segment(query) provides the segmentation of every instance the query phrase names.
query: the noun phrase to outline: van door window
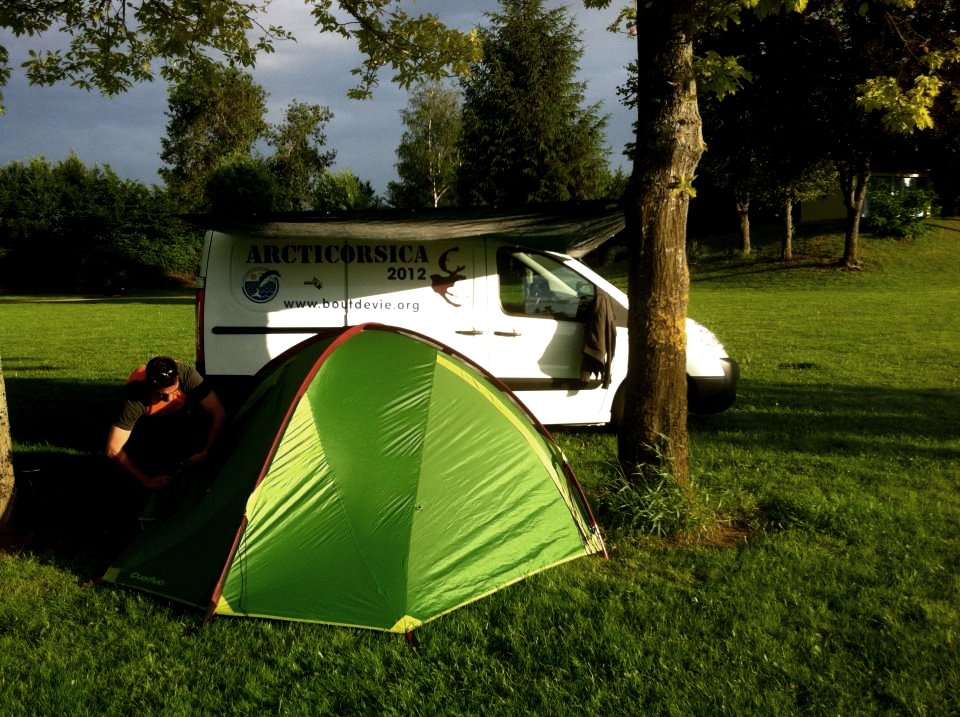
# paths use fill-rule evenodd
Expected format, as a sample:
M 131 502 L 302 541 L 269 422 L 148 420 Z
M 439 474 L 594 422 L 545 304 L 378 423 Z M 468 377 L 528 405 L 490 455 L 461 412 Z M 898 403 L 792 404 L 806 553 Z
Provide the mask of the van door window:
M 519 250 L 501 249 L 497 256 L 501 306 L 504 312 L 511 315 L 575 321 L 586 321 L 590 304 L 597 289 L 593 284 L 558 260 L 540 253 Z

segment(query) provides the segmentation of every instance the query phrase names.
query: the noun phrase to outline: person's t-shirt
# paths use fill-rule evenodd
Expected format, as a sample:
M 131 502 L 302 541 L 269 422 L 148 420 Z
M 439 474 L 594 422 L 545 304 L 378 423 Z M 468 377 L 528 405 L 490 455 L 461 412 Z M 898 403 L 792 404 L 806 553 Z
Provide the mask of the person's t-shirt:
M 178 390 L 171 396 L 169 401 L 153 401 L 153 385 L 146 380 L 145 366 L 141 366 L 132 373 L 123 389 L 120 406 L 113 425 L 124 430 L 132 430 L 137 421 L 144 417 L 169 416 L 181 411 L 190 402 L 200 401 L 210 393 L 211 388 L 194 368 L 176 360 L 179 381 Z

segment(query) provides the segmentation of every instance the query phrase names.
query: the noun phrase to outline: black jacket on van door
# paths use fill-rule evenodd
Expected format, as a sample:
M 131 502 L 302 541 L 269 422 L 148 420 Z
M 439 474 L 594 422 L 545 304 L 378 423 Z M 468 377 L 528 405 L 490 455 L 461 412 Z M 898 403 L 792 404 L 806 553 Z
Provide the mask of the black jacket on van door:
M 614 308 L 611 298 L 599 289 L 592 300 L 584 334 L 583 357 L 581 367 L 581 380 L 588 380 L 592 374 L 599 374 L 604 388 L 609 388 L 611 381 L 611 367 L 616 345 L 616 328 Z

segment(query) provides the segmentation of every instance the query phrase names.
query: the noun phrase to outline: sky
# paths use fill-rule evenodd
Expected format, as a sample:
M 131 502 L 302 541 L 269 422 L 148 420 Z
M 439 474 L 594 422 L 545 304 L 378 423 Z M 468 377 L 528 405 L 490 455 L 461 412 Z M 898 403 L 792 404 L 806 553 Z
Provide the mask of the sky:
M 161 138 L 166 134 L 167 86 L 162 80 L 139 85 L 112 99 L 62 83 L 49 87 L 30 86 L 19 66 L 30 49 L 54 47 L 63 37 L 54 31 L 40 38 L 17 38 L 0 30 L 0 44 L 8 49 L 13 75 L 2 91 L 7 112 L 0 117 L 0 165 L 41 156 L 54 163 L 74 153 L 86 164 L 109 165 L 120 177 L 159 185 Z M 265 21 L 292 30 L 298 41 L 277 43 L 275 53 L 262 55 L 250 73 L 269 95 L 266 121 L 278 124 L 291 100 L 329 106 L 334 116 L 326 126 L 327 148 L 337 153 L 333 171 L 349 169 L 383 196 L 388 182 L 396 179 L 396 151 L 403 129 L 399 113 L 407 104 L 408 94 L 389 82 L 389 72 L 384 72 L 372 100 L 350 100 L 345 94 L 355 83 L 350 70 L 359 65 L 359 55 L 353 42 L 317 31 L 305 5 L 296 0 L 274 0 Z M 547 0 L 546 7 L 566 6 L 581 31 L 584 51 L 579 79 L 587 82 L 586 103 L 601 102 L 601 114 L 610 115 L 606 132 L 611 171 L 626 164 L 621 149 L 631 138 L 633 115 L 619 103 L 615 89 L 627 79 L 624 67 L 635 53 L 631 39 L 606 31 L 615 11 L 586 10 L 580 5 Z M 415 13 L 434 12 L 447 24 L 466 30 L 489 22 L 484 13 L 500 10 L 496 0 L 422 0 L 406 7 Z

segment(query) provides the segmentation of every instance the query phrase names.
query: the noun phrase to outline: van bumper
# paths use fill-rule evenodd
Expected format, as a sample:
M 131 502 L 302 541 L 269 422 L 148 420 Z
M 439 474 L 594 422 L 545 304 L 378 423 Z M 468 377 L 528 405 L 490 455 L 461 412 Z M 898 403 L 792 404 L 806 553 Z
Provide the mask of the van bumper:
M 739 364 L 731 358 L 722 358 L 721 362 L 724 372 L 724 376 L 708 377 L 688 377 L 688 412 L 702 414 L 709 414 L 721 412 L 732 406 L 736 398 L 736 389 L 740 374 Z

